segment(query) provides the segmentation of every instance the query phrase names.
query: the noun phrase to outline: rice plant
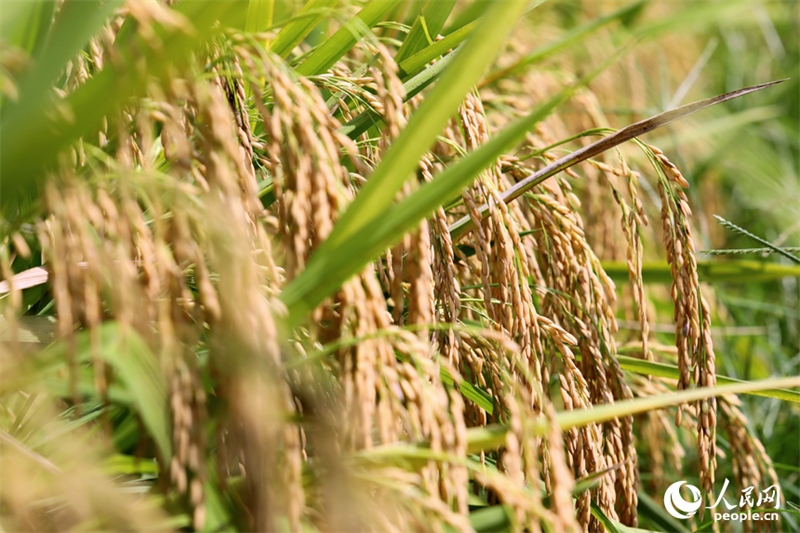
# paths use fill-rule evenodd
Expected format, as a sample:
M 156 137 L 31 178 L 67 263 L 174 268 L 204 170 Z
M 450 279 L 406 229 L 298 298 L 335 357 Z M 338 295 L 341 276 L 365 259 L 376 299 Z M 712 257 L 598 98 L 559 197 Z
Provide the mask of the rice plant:
M 427 0 L 212 0 L 30 0 L 3 3 L 0 40 L 0 512 L 7 531 L 621 531 L 788 531 L 797 527 L 797 408 L 797 286 L 795 203 L 783 201 L 755 225 L 748 220 L 773 193 L 728 203 L 713 196 L 735 182 L 716 163 L 737 161 L 711 138 L 744 127 L 764 162 L 754 163 L 742 148 L 741 169 L 772 165 L 771 190 L 797 193 L 795 123 L 779 122 L 781 95 L 797 88 L 796 72 L 786 72 L 798 35 L 781 22 L 798 11 L 792 4 L 628 3 Z M 704 507 L 685 520 L 663 509 L 666 488 L 681 479 L 695 485 L 710 509 L 731 482 L 730 494 L 779 487 L 777 519 L 718 520 Z M 771 57 L 755 79 L 714 87 L 717 30 L 728 47 L 759 30 Z M 706 259 L 728 245 L 707 223 L 714 212 L 739 217 L 753 232 L 725 223 L 779 254 L 758 260 Z M 746 350 L 730 340 L 754 320 L 757 373 L 731 360 Z M 675 94 L 654 105 L 652 71 L 658 69 Z M 687 47 L 674 45 L 689 22 L 699 26 Z M 741 307 L 764 313 L 739 321 Z

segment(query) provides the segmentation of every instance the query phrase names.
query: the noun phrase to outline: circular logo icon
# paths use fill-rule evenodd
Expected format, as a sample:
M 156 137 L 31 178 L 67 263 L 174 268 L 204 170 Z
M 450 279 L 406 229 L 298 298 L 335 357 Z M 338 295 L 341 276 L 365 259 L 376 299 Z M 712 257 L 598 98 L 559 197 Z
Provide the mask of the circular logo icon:
M 664 495 L 664 504 L 667 511 L 671 516 L 680 519 L 687 519 L 695 515 L 702 505 L 702 499 L 701 492 L 698 488 L 683 481 L 679 481 L 669 486 Z M 689 490 L 693 501 L 686 501 L 680 493 L 680 487 L 685 484 Z

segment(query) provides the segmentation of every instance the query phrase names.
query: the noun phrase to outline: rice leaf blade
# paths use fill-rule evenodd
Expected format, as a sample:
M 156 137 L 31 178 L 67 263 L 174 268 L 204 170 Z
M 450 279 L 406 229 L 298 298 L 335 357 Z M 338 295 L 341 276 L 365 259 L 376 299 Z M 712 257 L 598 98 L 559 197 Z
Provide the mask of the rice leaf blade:
M 399 66 L 403 75 L 408 76 L 416 73 L 429 62 L 444 54 L 449 50 L 456 47 L 469 37 L 471 33 L 480 21 L 473 21 L 440 40 L 421 50 L 412 56 L 400 62 Z
M 333 241 L 336 230 L 364 196 L 367 188 L 377 182 L 370 180 L 347 211 L 328 239 L 319 248 L 302 274 L 286 287 L 281 296 L 288 309 L 288 324 L 296 325 L 300 317 L 319 303 L 370 260 L 377 256 L 439 206 L 448 201 L 503 153 L 519 142 L 532 127 L 552 112 L 557 106 L 570 97 L 577 88 L 584 85 L 602 71 L 621 54 L 620 50 L 580 82 L 564 89 L 552 98 L 509 126 L 485 144 L 447 168 L 432 181 L 425 184 L 396 206 L 381 217 L 374 215 L 376 219 L 354 231 L 346 244 Z M 390 206 L 397 189 L 393 191 L 379 191 L 381 205 L 385 210 Z M 376 201 L 367 204 L 367 208 L 374 208 Z M 392 185 L 399 188 L 403 183 L 396 182 Z M 386 158 L 379 169 L 388 163 Z M 341 247 L 338 251 L 333 246 L 337 244 Z
M 434 141 L 449 119 L 456 111 L 464 95 L 478 80 L 501 47 L 510 31 L 509 20 L 515 20 L 525 7 L 525 1 L 514 0 L 496 4 L 459 53 L 432 91 L 412 116 L 404 130 L 384 155 L 381 163 L 373 172 L 353 202 L 342 216 L 329 237 L 316 253 L 322 256 L 342 244 L 358 230 L 374 222 L 391 204 L 404 183 L 413 173 L 419 159 Z
M 353 45 L 365 35 L 379 22 L 398 6 L 401 0 L 372 0 L 354 17 L 344 25 L 329 39 L 312 51 L 305 61 L 295 70 L 299 75 L 310 76 L 324 73 L 351 49 Z
M 470 523 L 477 533 L 489 533 L 509 530 L 510 522 L 507 509 L 502 504 L 483 508 L 470 512 L 469 517 Z
M 399 63 L 431 44 L 429 40 L 434 40 L 441 30 L 455 5 L 456 0 L 428 0 L 422 11 L 422 13 L 416 20 L 395 57 L 395 61 Z
M 672 364 L 655 362 L 628 356 L 616 355 L 616 358 L 623 370 L 643 375 L 678 380 L 680 376 L 680 372 L 677 366 Z M 800 403 L 800 392 L 787 389 L 771 389 L 773 390 L 758 391 L 747 393 L 753 395 L 765 397 L 769 397 L 791 402 Z M 733 378 L 717 374 L 716 379 L 718 384 L 723 384 L 746 383 L 746 381 Z
M 33 0 L 26 2 L 4 2 L 0 19 L 0 35 L 7 45 L 16 46 L 33 55 L 37 55 L 47 36 L 51 18 L 56 4 L 55 0 Z
M 456 54 L 452 54 L 445 57 L 414 76 L 403 84 L 406 101 L 417 94 L 436 80 L 453 60 Z M 354 140 L 366 131 L 372 126 L 376 126 L 382 123 L 382 119 L 379 114 L 372 110 L 369 110 L 360 114 L 341 127 L 339 131 Z
M 605 514 L 597 503 L 592 498 L 590 508 L 591 506 L 591 514 L 601 523 L 607 533 L 621 533 L 614 522 Z
M 378 255 L 426 216 L 468 184 L 506 150 L 515 144 L 537 123 L 546 116 L 572 93 L 573 88 L 567 88 L 525 117 L 504 130 L 484 145 L 446 169 L 432 181 L 425 184 L 388 212 L 381 219 L 361 228 L 334 253 L 326 251 L 324 244 L 312 258 L 304 272 L 284 289 L 280 297 L 289 309 L 288 323 L 293 324 L 368 262 Z
M 156 443 L 164 459 L 171 457 L 172 452 L 171 425 L 168 419 L 167 384 L 158 362 L 146 344 L 134 331 L 120 332 L 116 323 L 110 322 L 102 326 L 101 334 L 103 349 L 99 351 L 108 364 L 115 368 L 120 379 L 125 383 L 144 424 Z
M 641 489 L 638 493 L 638 511 L 642 517 L 646 517 L 649 521 L 661 528 L 662 531 L 673 531 L 676 533 L 688 533 L 692 532 L 680 522 L 667 513 L 665 509 Z
M 272 26 L 274 17 L 275 4 L 275 0 L 249 0 L 245 30 L 249 33 L 253 33 L 263 31 Z
M 276 54 L 284 58 L 288 56 L 296 46 L 300 44 L 317 25 L 324 20 L 326 16 L 337 4 L 339 0 L 309 0 L 292 20 L 280 32 L 271 46 L 271 50 Z
M 699 279 L 704 282 L 711 283 L 749 283 L 773 281 L 788 277 L 800 277 L 800 267 L 794 265 L 773 263 L 750 260 L 728 260 L 714 261 L 697 261 L 697 270 Z M 666 262 L 650 261 L 642 263 L 642 280 L 646 283 L 669 283 L 673 280 L 670 268 Z M 602 261 L 603 270 L 615 281 L 626 283 L 628 279 L 627 265 L 623 262 L 615 261 Z
M 770 390 L 800 387 L 800 376 L 794 376 L 722 385 L 672 392 L 595 406 L 591 408 L 560 412 L 556 414 L 556 420 L 562 430 L 567 430 L 595 423 L 601 423 L 613 419 L 709 398 L 735 394 L 762 392 Z M 467 430 L 468 453 L 475 453 L 496 449 L 504 444 L 508 427 L 503 425 L 495 424 Z M 368 457 L 373 454 L 380 457 L 391 457 L 393 449 L 407 448 L 407 443 L 396 445 L 385 445 L 376 447 L 361 453 Z M 541 417 L 534 421 L 533 430 L 536 434 L 544 436 L 548 429 L 546 420 Z M 417 447 L 427 447 L 427 443 L 417 443 Z
M 120 57 L 129 61 L 126 71 L 135 75 L 122 76 L 120 71 L 110 66 L 99 72 L 58 104 L 64 112 L 57 114 L 53 112 L 54 104 L 41 102 L 37 105 L 31 100 L 22 101 L 5 115 L 0 126 L 1 132 L 14 131 L 14 135 L 0 135 L 0 207 L 5 208 L 36 194 L 37 185 L 43 177 L 41 171 L 54 161 L 59 152 L 80 138 L 97 130 L 104 116 L 109 116 L 131 97 L 144 92 L 150 76 L 164 75 L 169 65 L 186 57 L 198 43 L 206 42 L 214 36 L 213 26 L 230 18 L 238 4 L 235 0 L 208 3 L 188 2 L 180 4 L 176 9 L 193 24 L 194 31 L 188 34 L 176 29 L 165 30 L 161 36 L 164 48 L 157 53 L 135 40 L 117 39 Z M 137 70 L 133 65 L 136 61 L 142 62 L 133 49 L 146 56 L 146 71 Z

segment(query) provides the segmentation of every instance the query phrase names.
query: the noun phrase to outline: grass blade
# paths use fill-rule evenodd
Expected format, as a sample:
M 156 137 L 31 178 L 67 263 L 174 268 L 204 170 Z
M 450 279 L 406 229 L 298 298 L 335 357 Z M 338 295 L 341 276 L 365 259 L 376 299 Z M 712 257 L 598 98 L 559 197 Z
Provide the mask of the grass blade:
M 674 365 L 664 363 L 654 362 L 628 356 L 617 355 L 616 357 L 623 370 L 643 375 L 678 380 L 680 376 L 679 369 Z M 800 392 L 787 389 L 772 389 L 774 390 L 757 391 L 746 394 L 773 398 L 796 403 L 800 403 Z M 745 381 L 716 374 L 717 383 L 722 384 L 747 383 Z
M 118 378 L 125 383 L 145 426 L 165 459 L 171 457 L 172 447 L 170 424 L 168 417 L 167 384 L 158 362 L 144 341 L 132 330 L 122 334 L 115 323 L 104 323 L 101 333 L 103 348 L 100 352 L 108 364 L 115 368 Z
M 800 277 L 800 267 L 792 265 L 786 265 L 748 260 L 725 260 L 723 261 L 697 261 L 697 270 L 700 281 L 711 283 L 749 283 L 773 281 L 788 277 Z M 672 277 L 669 265 L 665 262 L 644 262 L 642 268 L 642 280 L 646 283 L 672 283 Z M 628 268 L 625 262 L 605 261 L 601 264 L 611 279 L 618 282 L 628 282 Z
M 67 62 L 75 56 L 102 27 L 108 18 L 123 2 L 119 0 L 105 2 L 98 0 L 67 0 L 63 4 L 52 26 L 34 70 L 25 82 L 23 96 L 31 97 L 31 91 L 36 93 L 35 99 L 41 98 L 60 76 Z
M 380 217 L 391 204 L 405 181 L 412 175 L 421 156 L 427 151 L 447 122 L 456 111 L 465 94 L 478 80 L 501 47 L 511 29 L 510 20 L 515 20 L 525 7 L 526 3 L 520 0 L 497 3 L 458 54 L 439 82 L 413 115 L 401 135 L 397 138 L 354 201 L 336 225 L 332 233 L 319 250 L 321 254 L 343 243 L 359 229 L 368 225 Z
M 405 93 L 405 101 L 413 97 L 436 80 L 456 56 L 452 54 L 445 57 L 405 82 L 403 85 Z M 371 127 L 382 123 L 382 119 L 379 114 L 371 110 L 362 113 L 341 127 L 339 131 L 354 140 L 366 131 Z
M 332 236 L 320 247 L 301 275 L 292 282 L 282 293 L 282 299 L 289 309 L 288 324 L 296 325 L 297 321 L 367 263 L 392 244 L 440 205 L 449 200 L 498 157 L 518 142 L 531 128 L 571 95 L 578 87 L 585 84 L 602 71 L 619 56 L 621 51 L 610 58 L 577 84 L 565 89 L 521 119 L 512 124 L 488 142 L 443 171 L 431 182 L 425 184 L 384 216 L 365 224 L 355 232 L 346 244 L 340 244 L 340 249 L 327 252 Z M 396 191 L 389 198 L 384 191 L 383 201 L 387 209 Z M 356 205 L 364 193 L 363 189 L 350 209 Z M 365 188 L 373 184 L 372 179 Z
M 249 33 L 254 33 L 266 30 L 273 25 L 275 5 L 275 0 L 250 0 L 248 6 L 248 11 L 246 21 L 245 30 Z
M 495 505 L 470 512 L 469 517 L 470 524 L 477 533 L 490 533 L 508 531 L 511 524 L 508 515 L 507 509 L 501 505 Z
M 231 17 L 239 3 L 232 1 L 206 3 L 188 2 L 179 4 L 176 10 L 193 24 L 193 32 L 185 33 L 179 29 L 158 28 L 157 34 L 162 41 L 162 48 L 155 50 L 137 39 L 117 39 L 117 53 L 127 63 L 117 68 L 109 65 L 57 104 L 65 113 L 56 113 L 50 100 L 37 103 L 28 99 L 22 100 L 3 117 L 0 129 L 4 134 L 0 136 L 0 197 L 3 207 L 13 205 L 26 196 L 35 195 L 39 180 L 43 178 L 41 171 L 56 158 L 58 153 L 81 137 L 96 131 L 105 116 L 110 116 L 131 97 L 144 92 L 150 77 L 165 74 L 168 66 L 190 54 L 196 45 L 211 39 L 216 33 L 212 26 Z M 73 37 L 64 41 L 77 42 L 77 38 Z M 94 2 L 75 2 L 91 6 Z M 146 72 L 137 65 L 146 65 Z
M 432 181 L 422 186 L 381 218 L 356 231 L 348 241 L 332 252 L 327 252 L 322 245 L 301 275 L 285 288 L 281 296 L 289 311 L 289 324 L 295 324 L 303 316 L 360 269 L 440 205 L 448 200 L 505 151 L 521 139 L 530 129 L 570 95 L 574 89 L 569 87 L 525 117 L 504 130 L 487 143 L 443 171 Z
M 494 0 L 475 0 L 465 6 L 452 17 L 450 22 L 441 33 L 446 36 L 469 23 L 473 22 L 482 16 Z
M 48 106 L 50 90 L 64 70 L 66 64 L 86 46 L 90 39 L 102 26 L 115 9 L 123 4 L 121 0 L 102 2 L 98 0 L 85 1 L 72 0 L 64 2 L 56 20 L 47 32 L 42 26 L 45 22 L 39 18 L 37 28 L 40 35 L 47 34 L 46 41 L 27 76 L 20 82 L 18 102 L 5 108 L 0 125 L 0 129 L 4 134 L 0 136 L 0 185 L 0 198 L 5 196 L 3 189 L 20 173 L 21 168 L 7 163 L 24 159 L 38 160 L 41 146 L 41 130 L 47 128 L 42 110 Z M 30 13 L 32 17 L 37 18 L 37 13 Z
M 638 500 L 639 504 L 637 509 L 641 516 L 646 518 L 653 524 L 660 528 L 661 531 L 669 531 L 677 533 L 691 533 L 691 530 L 687 528 L 680 522 L 667 513 L 664 508 L 655 501 L 648 495 L 642 491 L 638 491 Z
M 800 387 L 800 376 L 789 377 L 690 389 L 595 406 L 591 408 L 558 412 L 555 419 L 562 430 L 580 427 L 593 423 L 599 423 L 614 419 L 713 397 L 795 387 Z M 496 424 L 467 430 L 468 453 L 477 453 L 498 448 L 504 444 L 508 427 Z M 395 450 L 404 450 L 410 448 L 428 448 L 428 443 L 424 442 L 413 445 L 406 443 L 380 446 L 361 452 L 366 457 L 373 455 L 380 458 L 390 458 Z M 548 429 L 547 420 L 541 417 L 534 421 L 533 429 L 536 434 L 544 436 Z
M 455 5 L 456 0 L 428 0 L 422 11 L 422 14 L 417 18 L 394 59 L 399 63 L 418 52 L 433 42 L 441 30 Z
M 462 380 L 458 385 L 458 389 L 463 397 L 473 402 L 487 413 L 492 414 L 494 409 L 494 399 L 488 393 L 477 387 L 468 381 Z M 449 386 L 455 386 L 455 382 L 451 374 L 450 374 L 443 365 L 440 369 L 440 375 L 442 382 Z
M 480 21 L 473 21 L 443 38 L 442 40 L 435 42 L 412 56 L 399 63 L 402 75 L 406 76 L 414 74 L 431 61 L 444 54 L 449 50 L 456 47 L 468 37 Z
M 297 14 L 292 21 L 285 26 L 278 35 L 273 43 L 271 48 L 273 52 L 282 57 L 286 58 L 296 46 L 300 44 L 317 25 L 324 20 L 327 15 L 335 6 L 339 0 L 309 0 Z
M 601 523 L 607 533 L 621 533 L 619 529 L 616 526 L 615 522 L 610 519 L 602 510 L 596 502 L 592 498 L 590 507 L 592 516 L 593 516 Z
M 383 19 L 399 4 L 401 0 L 371 0 L 360 12 L 337 31 L 332 37 L 316 48 L 296 70 L 299 75 L 309 76 L 323 73 L 331 67 L 352 48 L 355 43 L 365 35 L 369 33 L 370 29 Z
M 26 2 L 4 2 L 0 19 L 0 35 L 6 45 L 18 47 L 35 56 L 45 41 L 56 2 L 52 0 L 34 0 Z
M 124 390 L 112 395 L 112 391 L 120 389 L 114 383 L 109 388 L 109 395 L 113 401 L 132 405 L 139 414 L 145 427 L 155 442 L 163 458 L 168 460 L 172 453 L 171 424 L 168 416 L 167 383 L 159 363 L 143 339 L 134 331 L 129 329 L 123 333 L 115 322 L 106 322 L 100 327 L 98 356 L 114 369 L 116 378 L 124 385 Z M 48 361 L 62 363 L 68 360 L 66 343 L 61 342 L 51 345 L 36 358 L 46 365 Z M 91 361 L 91 349 L 89 339 L 89 332 L 85 331 L 77 335 L 76 344 L 76 353 L 79 360 L 85 362 Z M 65 396 L 70 395 L 63 376 L 59 375 L 57 380 L 44 380 L 45 384 L 53 391 Z M 86 390 L 79 389 L 80 394 L 95 394 L 93 378 L 88 378 L 85 383 L 90 387 Z M 83 369 L 89 374 L 93 371 L 87 367 Z
M 586 409 L 558 413 L 557 420 L 560 426 L 564 430 L 577 427 L 581 427 L 591 423 L 608 421 L 613 419 L 709 398 L 731 394 L 741 394 L 795 387 L 800 387 L 800 376 L 789 377 L 737 383 L 712 387 L 705 387 L 622 401 L 612 404 L 605 404 Z

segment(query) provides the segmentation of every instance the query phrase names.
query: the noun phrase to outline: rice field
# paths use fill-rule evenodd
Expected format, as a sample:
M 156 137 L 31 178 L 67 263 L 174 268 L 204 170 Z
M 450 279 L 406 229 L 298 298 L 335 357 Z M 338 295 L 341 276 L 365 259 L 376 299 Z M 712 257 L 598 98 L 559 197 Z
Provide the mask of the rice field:
M 800 98 L 800 8 L 793 2 L 538 1 L 436 0 L 9 0 L 0 9 L 0 527 L 4 531 L 578 532 L 794 531 L 800 527 L 800 285 Z M 742 519 L 718 518 L 735 502 Z

